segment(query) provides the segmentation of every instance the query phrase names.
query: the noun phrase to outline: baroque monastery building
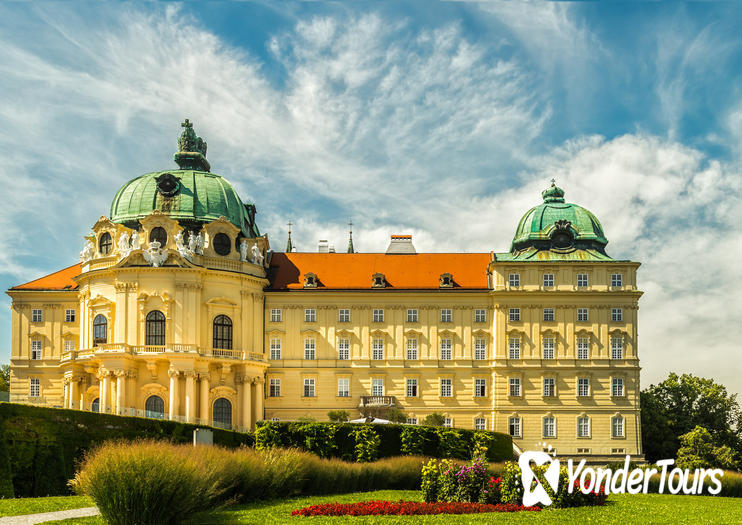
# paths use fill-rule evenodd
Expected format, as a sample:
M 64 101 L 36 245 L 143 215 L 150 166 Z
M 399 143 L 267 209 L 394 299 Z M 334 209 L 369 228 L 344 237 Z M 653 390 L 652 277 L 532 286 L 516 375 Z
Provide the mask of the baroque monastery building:
M 319 253 L 292 252 L 291 237 L 285 253 L 271 251 L 267 235 L 261 235 L 255 220 L 256 206 L 244 203 L 227 180 L 209 171 L 205 144 L 186 119 L 175 157 L 178 169 L 145 174 L 126 183 L 114 196 L 109 217 L 100 217 L 85 240 L 80 263 L 9 290 L 12 305 L 11 402 L 187 421 L 246 430 L 262 419 L 294 420 L 307 415 L 323 421 L 330 410 L 345 409 L 352 415 L 389 406 L 402 408 L 413 425 L 435 412 L 445 415 L 447 425 L 508 432 L 521 449 L 533 449 L 547 441 L 562 455 L 605 456 L 641 455 L 639 380 L 636 271 L 640 263 L 613 259 L 604 252 L 607 241 L 599 220 L 583 207 L 565 202 L 564 191 L 553 183 L 519 222 L 508 253 L 416 253 L 410 236 L 393 235 L 387 253 L 354 253 L 352 237 L 346 253 L 336 253 L 321 244 Z

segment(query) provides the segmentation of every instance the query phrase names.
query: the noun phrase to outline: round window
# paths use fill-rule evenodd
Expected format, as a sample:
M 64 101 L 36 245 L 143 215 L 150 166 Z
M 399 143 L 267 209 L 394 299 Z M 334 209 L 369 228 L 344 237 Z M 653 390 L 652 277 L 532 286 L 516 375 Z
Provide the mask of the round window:
M 220 255 L 225 256 L 229 254 L 231 250 L 231 242 L 229 238 L 225 233 L 219 233 L 215 235 L 213 243 L 215 252 Z
M 149 238 L 150 242 L 156 241 L 160 243 L 160 247 L 164 248 L 167 242 L 167 234 L 164 228 L 160 227 L 156 227 L 151 230 Z
M 572 236 L 568 233 L 564 232 L 560 232 L 555 235 L 552 240 L 554 247 L 559 248 L 567 248 L 571 246 L 573 241 Z
M 157 178 L 157 187 L 159 191 L 162 195 L 166 197 L 170 197 L 174 196 L 177 192 L 179 188 L 179 182 L 173 175 L 169 173 L 165 173 Z

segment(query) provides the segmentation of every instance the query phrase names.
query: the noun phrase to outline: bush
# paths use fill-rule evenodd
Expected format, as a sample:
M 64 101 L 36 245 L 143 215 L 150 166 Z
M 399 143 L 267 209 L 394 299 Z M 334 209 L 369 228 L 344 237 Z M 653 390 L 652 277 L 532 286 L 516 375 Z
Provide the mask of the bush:
M 197 447 L 150 441 L 131 443 L 107 443 L 87 454 L 71 485 L 77 493 L 91 496 L 107 522 L 117 525 L 175 524 L 186 520 L 196 512 L 232 503 L 315 494 L 325 494 L 384 489 L 415 489 L 420 486 L 422 459 L 415 457 L 390 458 L 372 463 L 350 463 L 335 459 L 322 459 L 313 454 L 293 449 L 270 449 L 262 451 L 246 448 L 231 451 L 220 447 Z
M 396 407 L 392 407 L 387 410 L 386 415 L 386 419 L 394 423 L 406 423 L 407 419 L 406 413 L 400 409 Z
M 445 423 L 445 416 L 439 413 L 432 413 L 427 416 L 423 419 L 422 424 L 428 426 L 442 427 Z
M 344 410 L 332 410 L 327 413 L 329 420 L 335 422 L 347 422 L 349 419 L 349 413 Z
M 728 445 L 716 446 L 711 435 L 707 429 L 697 425 L 693 430 L 680 436 L 680 447 L 678 451 L 676 465 L 681 468 L 693 470 L 699 468 L 711 468 L 734 469 L 736 465 L 736 461 L 733 452 Z
M 421 478 L 421 491 L 426 502 L 436 501 L 449 502 L 479 502 L 484 499 L 481 494 L 488 486 L 487 466 L 482 458 L 475 458 L 470 465 L 457 465 L 451 460 L 431 460 L 423 468 Z
M 380 441 L 378 434 L 368 425 L 362 425 L 355 431 L 354 435 L 356 443 L 355 445 L 356 459 L 357 462 L 367 462 L 374 461 L 378 456 L 378 452 Z

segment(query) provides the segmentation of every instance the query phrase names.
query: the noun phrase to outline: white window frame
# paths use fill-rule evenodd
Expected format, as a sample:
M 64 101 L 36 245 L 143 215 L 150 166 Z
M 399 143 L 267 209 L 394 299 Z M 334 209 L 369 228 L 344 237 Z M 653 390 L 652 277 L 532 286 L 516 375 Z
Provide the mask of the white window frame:
M 440 341 L 440 360 L 452 360 L 452 340 L 449 338 L 442 338 Z
M 551 377 L 547 378 L 543 378 L 542 384 L 543 386 L 543 397 L 556 397 L 556 386 L 555 378 Z
M 556 438 L 556 421 L 554 416 L 544 416 L 542 419 L 542 436 L 545 438 Z
M 71 339 L 66 339 L 64 342 L 64 351 L 65 353 L 74 351 L 75 349 L 75 340 Z
M 40 378 L 29 378 L 29 397 L 40 397 L 41 393 L 41 389 Z
M 543 359 L 548 360 L 554 360 L 556 352 L 555 349 L 555 337 L 544 337 L 542 340 L 542 355 Z
M 419 322 L 419 314 L 418 309 L 407 309 L 406 314 L 406 322 L 409 323 L 415 323 Z
M 625 419 L 622 415 L 618 415 L 611 418 L 611 434 L 613 438 L 625 438 Z
M 588 337 L 577 337 L 577 359 L 581 360 L 585 360 L 589 359 L 589 353 L 590 345 Z
M 309 309 L 305 309 L 304 314 L 305 312 L 305 317 L 304 322 L 308 323 L 312 323 L 316 322 L 317 318 L 316 313 L 316 309 L 312 308 L 307 308 Z
M 618 360 L 624 359 L 624 340 L 623 336 L 611 336 L 611 359 Z
M 372 360 L 384 360 L 384 340 L 381 338 L 373 338 L 372 341 Z
M 519 322 L 521 319 L 521 313 L 520 308 L 510 308 L 509 311 L 509 321 L 512 322 Z
M 508 393 L 510 397 L 521 397 L 521 382 L 520 378 L 514 377 L 510 377 L 508 384 L 509 386 Z
M 415 338 L 411 338 L 406 340 L 406 360 L 418 360 L 418 340 Z
M 555 274 L 549 273 L 544 273 L 543 276 L 543 287 L 546 288 L 550 288 L 554 287 L 555 280 L 554 275 Z
M 613 377 L 611 383 L 612 384 L 611 389 L 612 397 L 624 397 L 625 393 L 624 384 L 624 379 L 619 377 Z
M 270 322 L 282 322 L 282 309 L 276 308 L 272 308 L 270 312 Z
M 65 322 L 75 322 L 76 320 L 76 310 L 74 309 L 66 309 L 65 312 Z
M 338 390 L 337 391 L 337 397 L 350 397 L 350 378 L 338 378 L 337 385 Z
M 445 323 L 451 323 L 452 321 L 452 309 L 448 308 L 445 308 L 440 310 L 440 322 Z
M 621 273 L 611 274 L 611 287 L 622 287 L 623 285 L 623 276 Z
M 269 397 L 281 397 L 281 378 L 269 378 Z
M 487 430 L 487 425 L 486 418 L 482 417 L 477 417 L 479 418 L 474 418 L 474 429 L 477 430 Z
M 474 360 L 487 360 L 487 342 L 485 338 L 475 338 L 474 345 Z
M 551 322 L 555 321 L 555 309 L 551 307 L 549 308 L 543 308 L 543 321 L 547 322 Z
M 590 379 L 585 377 L 577 378 L 577 393 L 578 397 L 590 397 L 591 388 L 590 387 Z
M 508 342 L 509 359 L 521 359 L 521 337 L 509 337 Z
M 314 378 L 304 378 L 304 384 L 303 397 L 316 397 L 316 382 Z
M 418 397 L 418 378 L 406 378 L 406 397 Z
M 280 338 L 270 338 L 270 360 L 278 360 L 282 359 L 282 342 Z
M 338 360 L 350 360 L 350 342 L 349 338 L 342 337 L 338 339 L 337 349 L 338 351 Z
M 479 398 L 487 397 L 487 392 L 486 379 L 482 378 L 474 378 L 474 397 L 481 397 Z
M 372 396 L 384 396 L 385 392 L 384 379 L 382 378 L 372 378 Z
M 32 317 L 31 322 L 35 323 L 39 323 L 43 322 L 43 310 L 41 309 L 32 309 Z
M 453 419 L 449 417 L 445 417 L 443 426 L 447 428 L 452 428 L 453 426 Z
M 520 417 L 515 416 L 513 417 L 509 417 L 508 422 L 508 430 L 511 437 L 522 437 L 522 427 L 521 422 L 522 422 Z
M 611 321 L 614 322 L 622 322 L 623 320 L 623 309 L 621 308 L 612 308 L 611 311 Z
M 408 417 L 406 421 L 406 424 L 411 425 L 417 425 L 418 423 L 418 418 L 414 417 Z
M 486 313 L 486 309 L 475 309 L 474 316 L 474 322 L 477 323 L 486 323 L 487 321 Z
M 577 287 L 580 288 L 587 288 L 589 285 L 589 281 L 588 274 L 584 273 L 578 273 L 577 276 Z
M 577 321 L 580 322 L 588 322 L 589 320 L 589 309 L 587 308 L 578 308 L 577 311 Z
M 377 323 L 385 322 L 384 321 L 384 309 L 373 309 L 372 318 L 372 322 Z
M 43 353 L 43 342 L 40 340 L 31 340 L 31 360 L 41 360 Z
M 339 309 L 338 312 L 338 322 L 350 322 L 350 309 Z
M 440 378 L 440 397 L 453 397 L 453 383 L 451 378 Z
M 591 429 L 590 418 L 587 416 L 579 416 L 577 419 L 577 437 L 584 438 L 589 438 Z
M 518 273 L 510 273 L 508 276 L 508 281 L 509 287 L 514 288 L 520 287 L 520 274 Z
M 316 340 L 313 338 L 306 338 L 304 348 L 304 360 L 316 360 Z

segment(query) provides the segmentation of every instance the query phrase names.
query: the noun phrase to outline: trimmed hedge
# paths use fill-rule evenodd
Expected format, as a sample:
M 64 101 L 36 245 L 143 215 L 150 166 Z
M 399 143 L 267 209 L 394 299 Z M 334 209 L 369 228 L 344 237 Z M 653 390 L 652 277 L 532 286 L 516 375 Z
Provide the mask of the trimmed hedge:
M 375 453 L 371 459 L 407 455 L 416 455 L 439 458 L 470 459 L 477 448 L 487 448 L 486 457 L 488 461 L 497 462 L 513 459 L 511 436 L 497 432 L 411 425 L 334 423 L 320 422 L 258 422 L 256 433 L 256 447 L 262 449 L 278 447 L 291 448 L 296 447 L 316 454 L 322 457 L 336 457 L 348 461 L 368 461 L 370 443 L 365 443 L 370 439 L 374 441 L 373 435 L 378 436 L 378 444 L 374 444 Z
M 194 429 L 202 426 L 162 420 L 120 416 L 81 411 L 39 407 L 19 404 L 0 403 L 0 497 L 34 497 L 70 494 L 67 482 L 74 476 L 77 464 L 89 449 L 108 440 L 144 438 L 169 441 L 173 443 L 192 443 Z M 255 443 L 253 435 L 213 428 L 215 444 L 231 448 L 243 445 L 251 446 Z

